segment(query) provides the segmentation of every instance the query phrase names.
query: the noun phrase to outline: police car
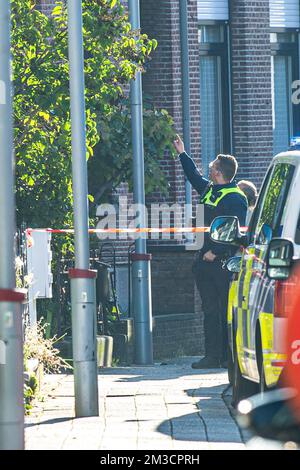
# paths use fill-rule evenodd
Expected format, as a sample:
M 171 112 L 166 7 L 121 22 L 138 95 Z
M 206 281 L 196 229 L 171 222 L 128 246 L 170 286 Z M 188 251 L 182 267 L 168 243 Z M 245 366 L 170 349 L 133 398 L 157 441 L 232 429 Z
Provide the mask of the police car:
M 237 217 L 217 217 L 211 225 L 210 235 L 213 240 L 237 246 L 239 250 L 236 256 L 227 262 L 227 268 L 234 273 L 229 295 L 228 310 L 229 366 L 229 379 L 233 387 L 233 405 L 237 405 L 240 400 L 260 391 L 261 392 L 276 386 L 285 363 L 284 344 L 284 335 L 289 306 L 290 293 L 293 288 L 293 282 L 289 267 L 300 260 L 300 138 L 289 151 L 281 153 L 274 157 L 265 177 L 256 206 L 245 234 L 241 233 Z M 279 266 L 284 253 L 289 259 L 284 259 L 285 267 Z M 276 268 L 271 266 L 275 259 Z

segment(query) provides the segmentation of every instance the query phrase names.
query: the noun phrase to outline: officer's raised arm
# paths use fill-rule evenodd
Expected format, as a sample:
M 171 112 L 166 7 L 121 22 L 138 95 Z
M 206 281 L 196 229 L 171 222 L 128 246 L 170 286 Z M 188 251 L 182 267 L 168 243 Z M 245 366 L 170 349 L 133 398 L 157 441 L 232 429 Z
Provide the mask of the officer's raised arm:
M 184 144 L 182 140 L 178 134 L 177 134 L 175 139 L 174 141 L 174 145 L 176 150 L 178 154 L 179 155 L 180 155 L 185 152 L 185 149 Z
M 201 195 L 202 195 L 204 191 L 207 187 L 210 181 L 204 177 L 200 173 L 191 157 L 185 152 L 184 143 L 178 134 L 174 141 L 174 146 L 178 154 L 185 174 L 187 178 L 195 190 Z

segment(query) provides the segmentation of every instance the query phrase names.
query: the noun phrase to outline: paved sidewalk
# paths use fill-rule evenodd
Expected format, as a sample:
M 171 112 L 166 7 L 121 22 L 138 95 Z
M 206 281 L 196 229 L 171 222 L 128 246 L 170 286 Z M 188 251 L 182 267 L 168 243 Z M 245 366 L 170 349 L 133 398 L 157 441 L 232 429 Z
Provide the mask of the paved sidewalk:
M 222 369 L 202 371 L 193 370 L 190 366 L 194 358 L 181 358 L 166 365 L 157 364 L 152 367 L 139 367 L 100 369 L 99 380 L 99 417 L 74 419 L 73 375 L 46 375 L 45 387 L 49 393 L 44 402 L 37 402 L 30 416 L 26 418 L 26 449 L 58 449 L 145 450 L 149 449 L 162 450 L 237 449 L 245 449 L 240 432 L 221 395 L 228 386 L 226 371 Z

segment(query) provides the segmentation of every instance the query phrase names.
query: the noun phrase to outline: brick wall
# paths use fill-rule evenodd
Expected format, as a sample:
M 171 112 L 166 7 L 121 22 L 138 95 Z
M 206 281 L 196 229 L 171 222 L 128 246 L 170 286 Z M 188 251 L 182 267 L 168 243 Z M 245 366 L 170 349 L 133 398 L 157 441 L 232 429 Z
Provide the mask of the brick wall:
M 187 313 L 194 312 L 194 283 L 191 270 L 194 256 L 194 252 L 188 252 L 184 251 L 180 252 L 173 247 L 160 247 L 149 247 L 149 251 L 152 255 L 151 272 L 152 270 L 152 301 L 153 315 Z
M 158 360 L 188 355 L 204 355 L 204 345 L 203 326 L 201 320 L 197 314 L 181 314 L 171 315 L 170 314 L 153 318 L 153 352 L 154 360 Z
M 172 357 L 179 355 L 199 355 L 204 353 L 203 313 L 201 307 L 201 302 L 193 279 L 192 270 L 192 265 L 194 257 L 194 253 L 184 251 L 183 246 L 180 252 L 180 247 L 155 247 L 153 246 L 148 249 L 152 254 L 152 263 L 151 263 L 153 326 L 153 342 L 154 358 L 157 359 Z
M 234 152 L 240 163 L 239 177 L 253 180 L 256 184 L 260 185 L 272 155 L 273 138 L 272 129 L 271 65 L 269 14 L 269 0 L 256 1 L 252 0 L 232 0 L 230 4 L 232 47 L 232 76 Z

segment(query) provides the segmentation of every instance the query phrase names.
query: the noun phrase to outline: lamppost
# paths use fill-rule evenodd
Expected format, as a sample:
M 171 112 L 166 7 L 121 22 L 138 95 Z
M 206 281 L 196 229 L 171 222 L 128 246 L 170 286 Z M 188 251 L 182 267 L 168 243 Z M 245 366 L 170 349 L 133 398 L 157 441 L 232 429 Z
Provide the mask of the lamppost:
M 68 37 L 69 47 L 70 83 L 72 138 L 72 162 L 73 184 L 74 212 L 75 244 L 75 268 L 68 271 L 71 282 L 73 352 L 75 393 L 75 407 L 76 417 L 98 416 L 99 412 L 98 401 L 96 323 L 96 289 L 95 284 L 96 272 L 89 269 L 88 201 L 87 167 L 86 156 L 86 121 L 85 116 L 83 39 L 82 16 L 82 0 L 68 0 Z
M 23 374 L 22 327 L 21 303 L 24 299 L 24 295 L 16 291 L 14 242 L 15 228 L 15 213 L 13 155 L 13 124 L 11 72 L 11 56 L 10 52 L 11 42 L 10 0 L 0 0 L 0 139 L 0 285 L 0 450 L 24 450 L 24 407 Z

